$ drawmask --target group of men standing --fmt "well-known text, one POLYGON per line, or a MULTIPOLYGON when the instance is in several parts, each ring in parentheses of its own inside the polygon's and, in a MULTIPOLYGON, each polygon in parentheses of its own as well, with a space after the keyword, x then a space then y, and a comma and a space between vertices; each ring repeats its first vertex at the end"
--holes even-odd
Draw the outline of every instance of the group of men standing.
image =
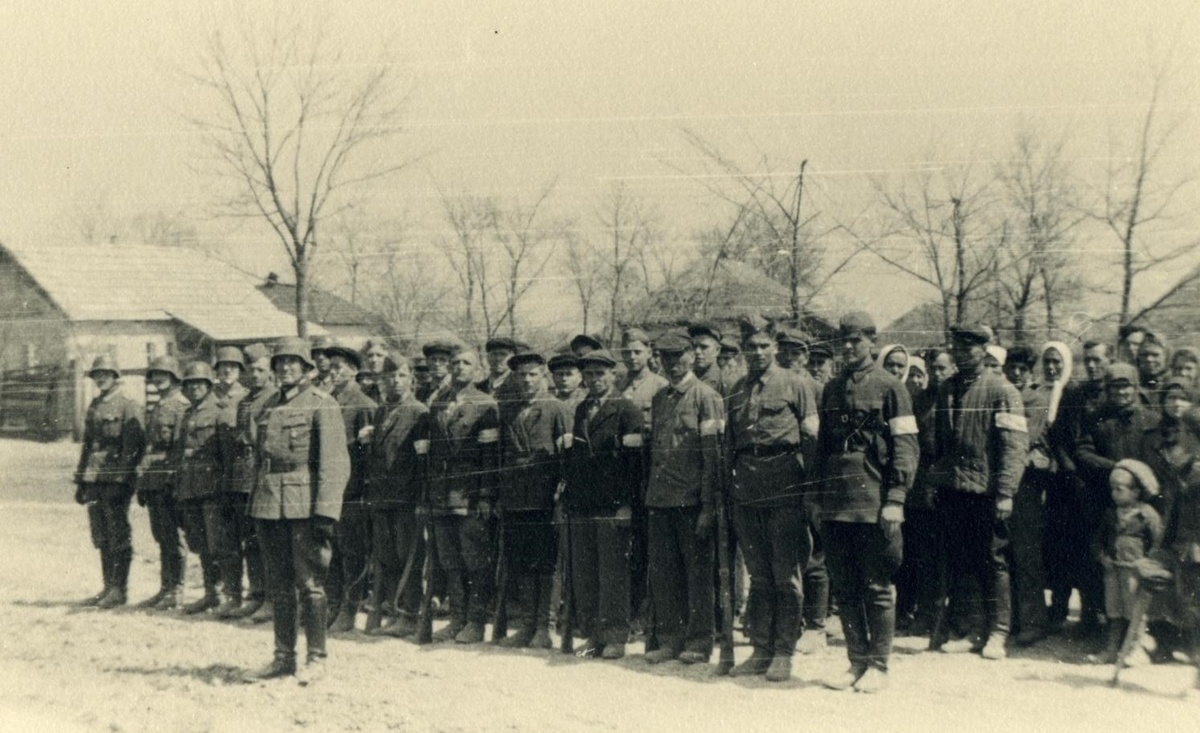
POLYGON ((938 387, 928 421, 919 425, 909 387, 876 358, 876 325, 861 311, 842 317, 835 341, 842 369, 833 374, 834 353, 795 329, 747 319, 736 340, 703 323, 651 337, 636 327, 622 333, 619 358, 592 336, 575 337, 569 350, 549 357, 509 338, 488 340, 486 376, 473 349, 460 343, 433 341, 413 359, 371 342, 365 350, 285 338, 272 352, 260 345, 219 350, 214 364, 156 359, 147 374, 159 398, 147 415, 118 389, 119 369, 108 356, 97 359, 90 373, 100 393, 89 409, 77 481, 101 556, 105 589, 89 603, 108 608, 124 604, 131 553, 128 507, 134 495, 148 508, 163 567, 161 590, 144 604, 165 610, 181 604, 183 543, 200 557, 205 593, 184 612, 275 620, 275 656, 262 677, 322 675, 326 631, 349 632, 366 604, 368 633, 406 637, 418 632, 420 613, 439 602, 450 619, 433 640, 478 643, 493 623, 493 641, 508 647, 551 648, 551 622, 566 636, 581 635, 580 656, 619 660, 633 630, 646 634, 646 662, 708 663, 717 640, 728 643, 737 596, 730 569, 742 558, 749 580, 743 620, 754 651, 730 672, 786 681, 798 646, 823 644, 832 586, 845 635, 850 667, 826 685, 872 692, 885 687, 896 619, 892 583, 904 559, 902 528, 917 472, 922 472, 942 538, 956 549, 943 557, 936 639, 950 611, 983 602, 975 636, 985 656, 1001 657, 1010 625, 1005 526, 1027 462, 1028 430, 1022 398, 1007 380, 983 367, 991 331, 973 327, 954 330, 954 374, 938 387), (296 664, 297 620, 305 630, 309 652, 303 669, 296 664))

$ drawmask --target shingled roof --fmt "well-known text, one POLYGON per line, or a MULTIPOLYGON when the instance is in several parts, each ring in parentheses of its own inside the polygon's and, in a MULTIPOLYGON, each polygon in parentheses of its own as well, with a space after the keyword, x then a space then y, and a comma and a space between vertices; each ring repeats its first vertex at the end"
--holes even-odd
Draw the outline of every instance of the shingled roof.
MULTIPOLYGON (((277 307, 258 290, 259 279, 210 256, 188 248, 120 244, 105 246, 0 246, 0 254, 7 254, 23 269, 69 321, 179 321, 217 341, 236 342, 271 339, 295 333, 295 317, 277 307)), ((310 324, 310 334, 324 334, 324 329, 310 324)))
MULTIPOLYGON (((361 326, 380 334, 388 334, 390 330, 382 317, 335 294, 310 286, 309 291, 309 320, 324 326, 361 326)), ((295 304, 296 288, 294 284, 281 282, 275 273, 271 273, 265 281, 259 283, 258 288, 278 309, 294 315, 296 310, 295 304)))

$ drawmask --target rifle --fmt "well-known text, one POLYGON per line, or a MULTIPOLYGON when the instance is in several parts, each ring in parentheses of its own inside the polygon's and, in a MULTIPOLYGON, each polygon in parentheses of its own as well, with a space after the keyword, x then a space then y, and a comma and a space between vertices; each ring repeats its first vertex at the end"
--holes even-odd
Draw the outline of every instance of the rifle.
POLYGON ((561 643, 560 647, 562 654, 574 654, 574 639, 575 609, 576 603, 573 578, 573 552, 571 522, 565 506, 560 503, 560 507, 566 540, 565 568, 562 574, 563 578, 563 602, 564 608, 562 616, 561 643))
MULTIPOLYGON (((414 576, 415 562, 423 531, 423 527, 421 532, 414 533, 408 548, 405 566, 391 601, 393 608, 399 609, 400 601, 414 576)), ((375 585, 377 589, 375 596, 376 600, 380 598, 382 583, 382 569, 380 568, 377 573, 375 585)), ((381 604, 377 601, 377 612, 381 604)))
POLYGON ((717 542, 721 611, 721 637, 717 675, 728 675, 734 666, 733 618, 734 614, 730 548, 729 524, 725 490, 728 482, 722 471, 723 478, 716 502, 718 541, 717 542))
POLYGON ((436 545, 433 533, 431 520, 427 513, 422 530, 426 543, 426 552, 422 574, 424 586, 424 591, 419 609, 415 639, 418 644, 427 644, 432 642, 432 601, 434 590, 434 572, 436 565, 436 545))
POLYGON ((501 510, 497 510, 498 544, 498 555, 495 574, 496 600, 492 638, 492 642, 497 642, 505 638, 508 632, 508 591, 509 575, 506 554, 505 529, 505 513, 501 510))

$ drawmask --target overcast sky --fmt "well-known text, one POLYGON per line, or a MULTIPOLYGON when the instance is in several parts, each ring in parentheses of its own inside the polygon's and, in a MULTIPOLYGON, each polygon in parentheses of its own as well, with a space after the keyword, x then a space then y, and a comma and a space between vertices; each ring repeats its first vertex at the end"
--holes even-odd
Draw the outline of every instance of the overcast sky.
MULTIPOLYGON (((1166 100, 1167 113, 1185 118, 1171 165, 1200 173, 1196 94, 1200 86, 1200 5, 1192 0, 1077 2, 936 2, 930 1, 693 3, 608 0, 599 2, 359 2, 330 4, 333 32, 366 50, 386 39, 403 74, 415 83, 409 130, 397 144, 432 153, 424 167, 447 184, 505 196, 531 193, 559 175, 558 208, 585 212, 609 180, 623 179, 661 207, 667 222, 685 234, 713 222, 718 208, 701 186, 664 166, 662 160, 688 154, 678 129, 688 126, 748 165, 763 153, 786 171, 808 158, 817 202, 851 211, 867 200, 847 182, 920 164, 932 150, 939 159, 992 161, 1003 155, 1022 120, 1053 135, 1069 131, 1071 156, 1086 170, 1100 171, 1109 150, 1110 133, 1126 136, 1141 113, 1152 60, 1173 46, 1177 72, 1166 100)), ((180 79, 168 70, 191 59, 213 10, 178 10, 173 3, 132 0, 92 3, 45 0, 39 3, 4 3, 0 16, 0 237, 19 244, 43 239, 63 213, 102 196, 126 214, 153 208, 202 210, 214 186, 186 165, 197 150, 193 132, 175 111, 181 106, 180 79)), ((884 266, 864 260, 837 284, 839 302, 868 306, 882 321, 931 293, 885 275, 884 266)), ((388 183, 401 207, 418 210, 431 204, 430 178, 424 172, 400 176, 388 183)), ((1195 218, 1184 217, 1177 234, 1195 236, 1195 218)))

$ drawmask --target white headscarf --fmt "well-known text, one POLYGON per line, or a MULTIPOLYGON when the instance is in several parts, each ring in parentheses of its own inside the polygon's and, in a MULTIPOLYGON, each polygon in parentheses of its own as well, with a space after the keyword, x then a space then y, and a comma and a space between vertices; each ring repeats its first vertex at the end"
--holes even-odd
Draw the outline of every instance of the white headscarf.
POLYGON ((899 378, 902 383, 907 381, 908 374, 912 359, 907 350, 902 344, 890 344, 883 347, 876 361, 876 366, 883 370, 888 355, 892 352, 897 351, 904 353, 906 360, 906 365, 904 370, 899 378))
MULTIPOLYGON (((1051 386, 1047 421, 1047 425, 1052 425, 1055 421, 1063 390, 1066 385, 1071 379, 1073 363, 1073 358, 1071 350, 1066 344, 1060 341, 1049 341, 1043 345, 1040 355, 1044 355, 1047 350, 1053 349, 1059 354, 1062 360, 1062 373, 1059 377, 1051 386)), ((1040 376, 1044 377, 1044 370, 1040 376)))

